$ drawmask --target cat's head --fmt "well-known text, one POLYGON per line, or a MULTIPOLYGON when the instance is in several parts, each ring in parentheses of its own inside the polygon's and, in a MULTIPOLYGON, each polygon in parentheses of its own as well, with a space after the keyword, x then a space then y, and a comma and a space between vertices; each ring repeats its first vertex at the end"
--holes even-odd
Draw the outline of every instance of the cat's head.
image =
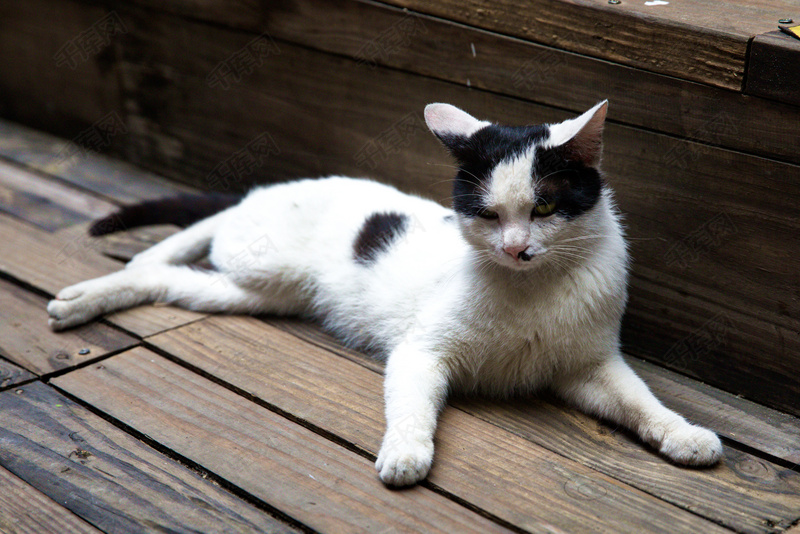
POLYGON ((599 170, 602 148, 602 133, 607 107, 605 100, 578 117, 560 123, 517 127, 502 126, 479 120, 449 104, 430 104, 425 109, 425 120, 429 127, 448 149, 458 163, 458 173, 454 181, 453 207, 458 216, 463 235, 475 248, 498 264, 517 270, 534 268, 559 249, 563 253, 572 246, 565 244, 579 238, 601 197, 604 183, 599 170))

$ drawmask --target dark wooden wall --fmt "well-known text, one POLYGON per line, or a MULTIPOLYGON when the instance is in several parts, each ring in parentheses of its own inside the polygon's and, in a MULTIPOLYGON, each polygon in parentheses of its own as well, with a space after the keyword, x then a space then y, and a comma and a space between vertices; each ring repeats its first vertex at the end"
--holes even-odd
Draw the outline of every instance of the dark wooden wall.
MULTIPOLYGON (((382 4, 353 0, 257 2, 26 0, 0 2, 0 116, 47 130, 175 179, 209 189, 242 189, 253 183, 336 173, 373 177, 447 203, 452 162, 425 127, 421 109, 431 101, 451 102, 482 118, 516 124, 562 120, 607 97, 611 101, 604 165, 625 217, 635 262, 623 339, 626 350, 728 390, 796 414, 800 413, 800 177, 800 107, 741 93, 742 76, 721 77, 718 84, 676 57, 665 72, 578 54, 382 4)), ((417 2, 411 7, 441 15, 441 5, 417 2)), ((52 162, 57 166, 69 165, 67 157, 52 162)))

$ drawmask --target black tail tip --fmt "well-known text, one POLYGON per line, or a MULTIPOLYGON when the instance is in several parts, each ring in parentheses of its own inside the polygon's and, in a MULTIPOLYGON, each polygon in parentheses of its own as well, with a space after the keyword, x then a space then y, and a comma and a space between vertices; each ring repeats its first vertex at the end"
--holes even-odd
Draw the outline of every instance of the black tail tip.
POLYGON ((126 225, 119 216, 119 213, 114 213, 94 222, 89 229, 89 235, 93 237, 101 236, 128 229, 126 225))

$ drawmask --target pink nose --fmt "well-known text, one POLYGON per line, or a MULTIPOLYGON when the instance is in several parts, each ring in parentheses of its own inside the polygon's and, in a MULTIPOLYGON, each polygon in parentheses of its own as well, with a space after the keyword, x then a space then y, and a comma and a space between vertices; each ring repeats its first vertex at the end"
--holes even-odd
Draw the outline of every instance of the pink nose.
POLYGON ((505 246, 503 250, 514 258, 519 259, 520 253, 524 251, 528 248, 527 245, 520 245, 518 246, 505 246))

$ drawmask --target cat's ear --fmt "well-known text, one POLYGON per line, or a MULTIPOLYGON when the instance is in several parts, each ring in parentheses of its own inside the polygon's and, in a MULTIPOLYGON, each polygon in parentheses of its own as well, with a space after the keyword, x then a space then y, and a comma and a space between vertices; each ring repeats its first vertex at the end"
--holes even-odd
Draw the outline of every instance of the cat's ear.
POLYGON ((434 103, 426 106, 424 113, 425 121, 432 132, 451 150, 457 150, 467 138, 477 131, 491 124, 485 121, 481 121, 456 107, 449 104, 439 103, 434 103))
POLYGON ((556 124, 549 125, 550 135, 547 146, 563 146, 568 158, 582 163, 588 166, 596 166, 600 161, 602 154, 602 134, 608 106, 608 100, 599 103, 589 110, 578 117, 556 124))

